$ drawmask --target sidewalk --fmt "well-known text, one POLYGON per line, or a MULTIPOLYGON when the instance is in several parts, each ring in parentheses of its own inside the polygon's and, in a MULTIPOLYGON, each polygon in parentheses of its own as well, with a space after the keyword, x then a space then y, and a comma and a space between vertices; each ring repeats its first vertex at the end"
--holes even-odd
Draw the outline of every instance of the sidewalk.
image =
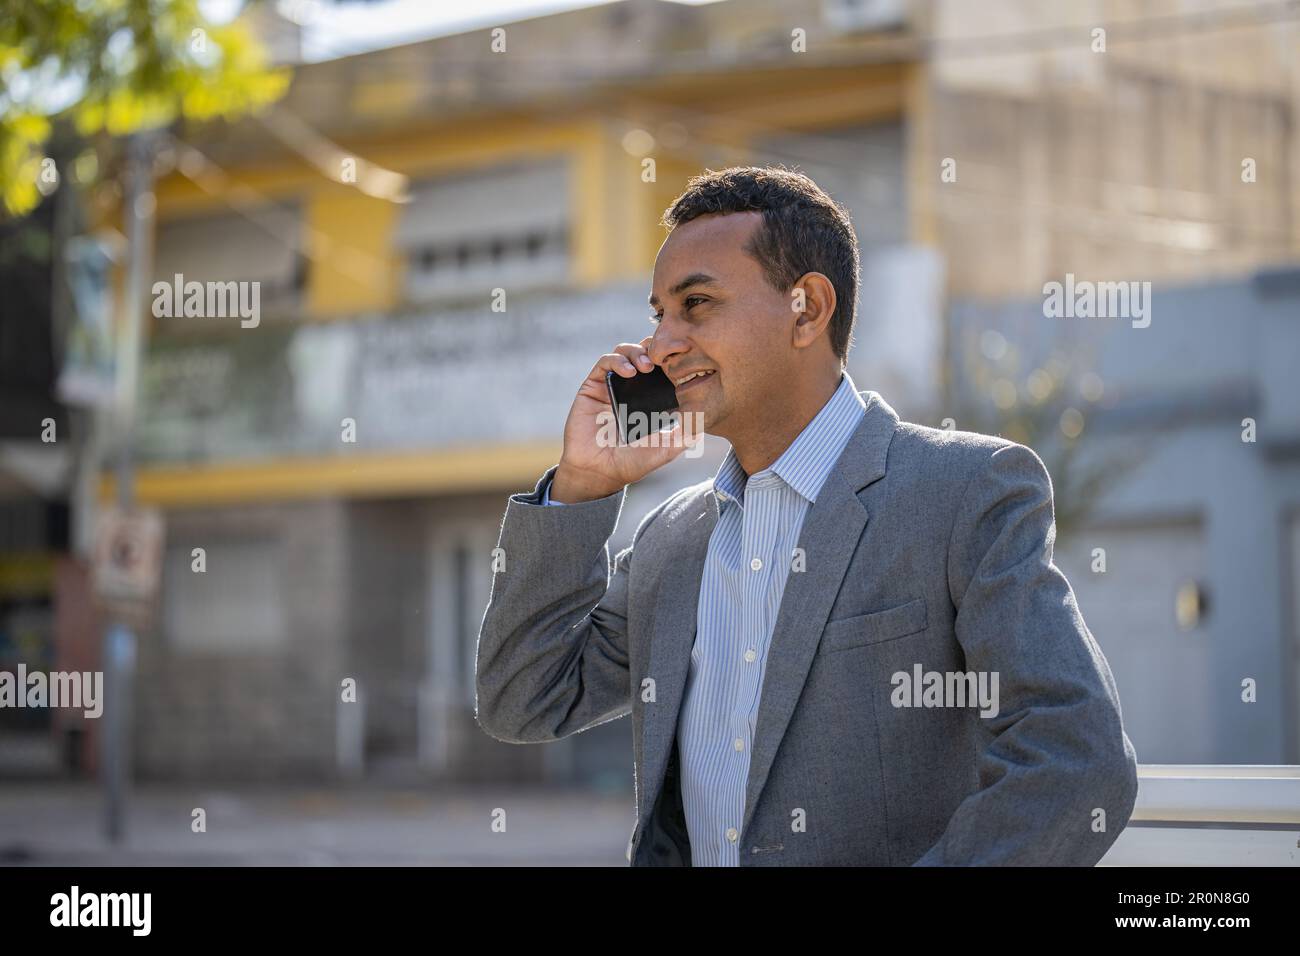
POLYGON ((110 846, 103 833, 104 800, 96 785, 0 781, 0 865, 407 865, 420 866, 479 865, 628 866, 624 853, 636 818, 631 796, 517 788, 509 786, 449 789, 379 789, 263 786, 229 787, 137 786, 131 795, 127 838, 120 847, 110 846), (206 810, 206 833, 191 832, 192 810, 206 810), (493 832, 494 809, 505 810, 505 832, 493 832))

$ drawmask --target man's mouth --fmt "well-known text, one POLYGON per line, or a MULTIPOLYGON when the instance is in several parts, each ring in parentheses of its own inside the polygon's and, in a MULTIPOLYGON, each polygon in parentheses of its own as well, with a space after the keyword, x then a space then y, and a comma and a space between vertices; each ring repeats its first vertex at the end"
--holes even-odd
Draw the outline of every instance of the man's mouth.
POLYGON ((702 369, 687 374, 675 379, 674 384, 678 393, 685 391, 711 379, 716 372, 714 369, 702 369))

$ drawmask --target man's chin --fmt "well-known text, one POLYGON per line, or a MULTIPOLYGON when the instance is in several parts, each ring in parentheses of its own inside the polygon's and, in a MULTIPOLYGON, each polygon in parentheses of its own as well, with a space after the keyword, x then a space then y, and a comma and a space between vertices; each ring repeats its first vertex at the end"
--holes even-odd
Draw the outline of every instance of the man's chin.
POLYGON ((720 406, 720 396, 712 393, 716 386, 712 384, 702 388, 697 396, 688 391, 678 398, 678 408, 684 417, 689 419, 689 424, 695 433, 706 433, 716 436, 720 435, 716 428, 723 424, 723 415, 720 406))
POLYGON ((680 407, 684 417, 683 428, 690 428, 690 434, 708 434, 719 438, 718 427, 721 423, 715 411, 711 408, 703 406, 694 407, 689 404, 680 407))

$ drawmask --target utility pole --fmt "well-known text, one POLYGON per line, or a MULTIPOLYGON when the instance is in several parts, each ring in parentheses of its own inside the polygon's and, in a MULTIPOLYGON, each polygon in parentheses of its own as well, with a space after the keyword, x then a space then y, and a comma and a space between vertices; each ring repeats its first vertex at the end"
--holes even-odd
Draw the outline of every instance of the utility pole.
MULTIPOLYGON (((154 143, 149 132, 134 134, 127 143, 126 186, 123 199, 127 248, 121 313, 117 325, 116 356, 116 390, 113 417, 118 506, 125 515, 134 507, 134 461, 133 450, 140 362, 144 344, 144 316, 147 287, 152 269, 155 198, 153 190, 154 143)), ((108 839, 115 844, 123 841, 132 761, 131 740, 138 619, 119 609, 113 609, 105 636, 104 653, 108 725, 102 739, 102 772, 106 793, 105 823, 108 839)))

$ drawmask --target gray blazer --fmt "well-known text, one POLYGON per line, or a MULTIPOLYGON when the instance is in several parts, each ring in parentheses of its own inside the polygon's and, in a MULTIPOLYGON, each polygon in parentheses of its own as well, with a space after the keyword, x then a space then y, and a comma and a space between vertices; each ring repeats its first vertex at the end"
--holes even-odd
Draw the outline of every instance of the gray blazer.
MULTIPOLYGON (((741 865, 1094 865, 1129 821, 1137 791, 1135 751, 1123 728, 1114 676, 1082 617, 1069 583, 1052 561, 1055 532, 1051 479, 1034 451, 1003 439, 905 424, 877 393, 862 391, 868 409, 806 517, 799 539, 807 570, 789 575, 770 646, 749 772, 740 847, 741 865), (892 704, 894 674, 912 675, 918 663, 924 671, 998 673, 999 713, 983 718, 978 706, 903 707, 892 704)), ((637 819, 628 853, 633 865, 691 865, 680 790, 676 727, 695 634, 699 584, 719 505, 709 480, 681 490, 649 513, 610 567, 608 546, 626 494, 554 508, 538 505, 553 465, 530 492, 509 497, 499 539, 500 559, 478 640, 476 686, 478 723, 492 737, 510 743, 549 742, 632 713, 637 819)))

